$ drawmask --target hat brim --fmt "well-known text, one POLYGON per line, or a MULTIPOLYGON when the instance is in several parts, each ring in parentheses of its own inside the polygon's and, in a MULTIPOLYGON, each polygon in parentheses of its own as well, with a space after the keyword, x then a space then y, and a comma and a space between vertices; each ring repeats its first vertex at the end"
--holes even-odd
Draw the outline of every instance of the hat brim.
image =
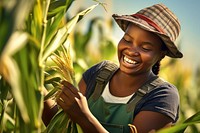
POLYGON ((112 15, 112 16, 122 30, 125 32, 126 28, 127 30, 128 23, 132 23, 140 27, 145 30, 152 32, 158 35, 163 41, 168 49, 166 55, 173 58, 182 58, 183 56, 183 55, 178 49, 175 44, 170 38, 170 37, 165 34, 162 33, 158 31, 153 27, 151 26, 147 23, 145 23, 145 21, 140 20, 142 19, 132 17, 128 15, 122 15, 122 16, 115 14, 112 15))

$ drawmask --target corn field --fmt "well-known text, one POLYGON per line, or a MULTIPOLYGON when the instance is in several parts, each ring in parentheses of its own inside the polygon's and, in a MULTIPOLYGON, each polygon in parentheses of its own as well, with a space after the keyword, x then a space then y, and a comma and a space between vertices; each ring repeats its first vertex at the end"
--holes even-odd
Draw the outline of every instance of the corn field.
MULTIPOLYGON (((89 25, 86 32, 82 32, 77 27, 81 25, 77 23, 88 13, 91 13, 95 7, 103 4, 97 2, 86 9, 79 12, 74 16, 70 17, 68 14, 70 8, 75 0, 0 0, 0 87, 0 132, 14 132, 18 133, 45 132, 82 132, 79 125, 70 121, 65 113, 61 109, 52 120, 47 128, 42 121, 43 102, 49 98, 55 97, 60 87, 60 80, 68 80, 76 86, 76 82, 80 79, 81 75, 84 71, 95 63, 103 59, 115 60, 116 52, 116 45, 113 40, 106 35, 102 17, 89 20, 89 25), (89 49, 91 40, 95 33, 93 28, 97 28, 99 33, 97 39, 99 40, 96 49, 97 57, 89 49), (43 97, 43 88, 49 89, 49 94, 43 97)), ((161 133, 189 132, 196 133, 200 132, 199 124, 200 122, 200 109, 198 101, 198 97, 200 97, 200 91, 198 88, 200 85, 200 67, 194 73, 189 69, 185 70, 182 64, 173 60, 167 60, 161 66, 163 69, 160 74, 164 78, 176 85, 179 90, 181 99, 180 112, 180 118, 178 122, 174 127, 164 130, 158 131, 161 133), (169 75, 165 74, 172 73, 169 75)), ((107 24, 107 28, 112 32, 112 19, 107 24)))

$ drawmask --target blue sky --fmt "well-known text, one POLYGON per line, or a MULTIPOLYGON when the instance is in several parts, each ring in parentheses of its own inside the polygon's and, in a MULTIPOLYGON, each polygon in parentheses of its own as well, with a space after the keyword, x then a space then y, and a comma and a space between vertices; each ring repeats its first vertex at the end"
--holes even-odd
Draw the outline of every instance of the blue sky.
MULTIPOLYGON (((200 50, 199 52, 200 46, 200 13, 199 15, 200 9, 200 0, 103 0, 105 1, 99 0, 99 1, 107 3, 107 12, 105 12, 103 8, 99 6, 87 16, 90 17, 96 17, 105 15, 109 17, 114 13, 121 14, 132 14, 145 7, 150 6, 157 3, 162 3, 164 4, 172 10, 176 15, 178 17, 181 24, 181 32, 179 38, 181 42, 181 51, 183 52, 184 56, 181 60, 184 64, 185 65, 189 67, 193 67, 200 63, 200 50)), ((87 7, 94 4, 95 3, 91 0, 77 0, 74 4, 73 6, 77 7, 87 7)), ((115 28, 119 30, 116 30, 114 34, 116 38, 120 38, 123 33, 118 27, 115 28)))

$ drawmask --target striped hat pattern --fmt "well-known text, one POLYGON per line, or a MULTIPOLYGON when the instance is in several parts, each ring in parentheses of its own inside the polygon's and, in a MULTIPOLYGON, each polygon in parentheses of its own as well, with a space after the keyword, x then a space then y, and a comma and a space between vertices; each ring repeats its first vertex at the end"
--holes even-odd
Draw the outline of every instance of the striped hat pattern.
POLYGON ((173 58, 181 58, 184 56, 183 55, 178 49, 175 44, 175 40, 176 40, 180 32, 180 24, 177 17, 175 16, 173 12, 168 9, 164 4, 155 4, 155 5, 145 8, 141 10, 134 14, 130 15, 121 15, 113 14, 113 17, 114 19, 122 30, 125 31, 129 23, 133 23, 137 25, 145 30, 152 32, 158 35, 163 41, 168 49, 166 55, 173 58))

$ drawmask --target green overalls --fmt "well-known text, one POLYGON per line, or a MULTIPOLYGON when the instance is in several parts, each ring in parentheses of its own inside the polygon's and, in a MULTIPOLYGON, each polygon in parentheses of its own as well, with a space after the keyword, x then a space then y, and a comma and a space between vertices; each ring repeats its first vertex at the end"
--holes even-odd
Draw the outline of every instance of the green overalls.
POLYGON ((88 103, 90 110, 92 113, 106 129, 107 130, 111 133, 129 133, 130 131, 128 124, 132 124, 133 120, 134 112, 135 107, 137 103, 142 97, 156 86, 162 82, 159 78, 153 79, 148 83, 141 87, 133 96, 129 101, 127 104, 117 103, 106 103, 101 95, 106 85, 114 73, 117 69, 116 66, 108 65, 99 73, 96 79, 96 86, 94 91, 88 100, 88 103))
POLYGON ((127 104, 111 103, 106 103, 101 95, 96 101, 94 99, 90 98, 89 101, 89 106, 92 113, 99 121, 109 132, 114 133, 129 133, 130 131, 128 125, 129 124, 131 124, 133 120, 133 111, 128 111, 127 108, 127 104), (127 113, 124 113, 125 112, 127 113))

